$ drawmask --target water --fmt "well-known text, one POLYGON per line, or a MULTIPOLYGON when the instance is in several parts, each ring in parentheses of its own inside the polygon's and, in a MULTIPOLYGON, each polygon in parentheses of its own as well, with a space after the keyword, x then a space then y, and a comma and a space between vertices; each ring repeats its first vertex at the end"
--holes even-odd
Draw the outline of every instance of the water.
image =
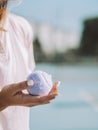
POLYGON ((98 130, 98 65, 94 64, 90 65, 83 64, 85 65, 59 65, 43 64, 39 64, 36 68, 47 72, 52 74, 53 76, 54 81, 59 80, 61 81, 61 84, 59 88, 60 95, 50 104, 31 108, 30 121, 30 130, 98 130), (89 94, 93 95, 94 99, 88 97, 87 94, 89 94))

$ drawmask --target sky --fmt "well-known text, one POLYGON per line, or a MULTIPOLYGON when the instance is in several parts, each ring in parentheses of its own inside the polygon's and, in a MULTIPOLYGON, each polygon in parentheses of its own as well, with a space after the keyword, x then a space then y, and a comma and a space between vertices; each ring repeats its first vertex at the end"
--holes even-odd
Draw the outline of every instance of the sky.
POLYGON ((79 31, 81 30, 83 26, 82 25, 84 19, 92 17, 98 17, 98 0, 23 0, 22 4, 20 6, 12 8, 12 11, 18 14, 23 16, 29 20, 33 22, 42 23, 46 23, 58 28, 61 28, 69 31, 70 30, 79 31))

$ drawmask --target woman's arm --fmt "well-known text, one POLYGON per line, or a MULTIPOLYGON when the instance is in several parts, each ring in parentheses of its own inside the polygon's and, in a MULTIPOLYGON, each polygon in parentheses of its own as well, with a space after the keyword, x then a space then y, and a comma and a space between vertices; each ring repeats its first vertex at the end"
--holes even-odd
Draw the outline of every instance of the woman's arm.
POLYGON ((24 90, 28 88, 27 83, 28 82, 24 81, 16 84, 13 84, 6 86, 1 90, 0 95, 0 111, 1 111, 8 107, 9 106, 23 106, 30 107, 40 105, 47 104, 51 102, 51 100, 53 100, 58 94, 57 89, 58 91, 58 83, 54 83, 53 89, 51 91, 47 96, 31 96, 30 94, 26 94, 21 91, 24 90))

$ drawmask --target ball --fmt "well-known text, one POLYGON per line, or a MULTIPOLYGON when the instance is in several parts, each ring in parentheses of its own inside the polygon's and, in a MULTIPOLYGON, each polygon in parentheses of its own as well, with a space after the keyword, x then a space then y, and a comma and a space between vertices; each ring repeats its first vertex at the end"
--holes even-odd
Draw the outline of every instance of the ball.
POLYGON ((52 88, 53 86, 52 76, 49 74, 43 71, 35 71, 29 75, 27 79, 27 85, 30 86, 32 86, 26 90, 29 92, 29 94, 33 95, 37 95, 44 96, 48 94, 52 88))

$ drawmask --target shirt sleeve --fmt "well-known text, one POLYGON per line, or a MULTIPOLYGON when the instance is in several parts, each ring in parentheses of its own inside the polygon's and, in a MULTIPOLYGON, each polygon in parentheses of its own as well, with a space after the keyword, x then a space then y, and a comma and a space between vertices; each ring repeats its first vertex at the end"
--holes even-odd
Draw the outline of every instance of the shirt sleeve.
POLYGON ((34 33, 33 27, 31 25, 27 20, 23 18, 22 26, 22 30, 24 35, 25 42, 24 40, 25 44, 26 48, 27 48, 28 56, 28 60, 29 66, 32 72, 34 70, 35 66, 34 53, 33 47, 34 33))
POLYGON ((28 42, 26 44, 28 53, 29 65, 29 66, 32 72, 34 70, 35 66, 34 53, 33 46, 34 34, 32 26, 28 23, 28 34, 26 30, 26 32, 27 34, 25 38, 26 38, 26 42, 28 42))

